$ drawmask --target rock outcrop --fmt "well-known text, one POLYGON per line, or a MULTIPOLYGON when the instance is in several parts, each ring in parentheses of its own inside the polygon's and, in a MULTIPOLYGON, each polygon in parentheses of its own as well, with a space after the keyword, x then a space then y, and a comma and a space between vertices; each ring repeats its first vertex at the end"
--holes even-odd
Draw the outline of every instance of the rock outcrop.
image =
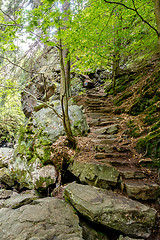
POLYGON ((155 210, 140 203, 106 190, 102 190, 98 188, 92 186, 88 186, 74 183, 70 183, 65 190, 65 196, 66 200, 70 202, 75 208, 79 212, 84 216, 92 221, 110 228, 120 231, 129 236, 146 238, 150 236, 153 227, 155 223, 156 214, 155 210))

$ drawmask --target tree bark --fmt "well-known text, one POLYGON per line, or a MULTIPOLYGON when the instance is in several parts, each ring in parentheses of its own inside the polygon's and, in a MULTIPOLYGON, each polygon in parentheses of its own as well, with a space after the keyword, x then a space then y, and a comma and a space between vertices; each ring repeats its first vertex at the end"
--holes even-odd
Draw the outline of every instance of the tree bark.
POLYGON ((113 42, 114 40, 114 46, 115 48, 113 54, 112 71, 112 79, 113 85, 112 83, 113 95, 117 94, 116 93, 116 76, 119 74, 120 70, 120 57, 121 41, 121 37, 119 35, 119 29, 122 29, 122 20, 121 11, 119 12, 115 11, 115 17, 116 21, 115 22, 115 26, 113 28, 114 34, 115 36, 113 42))
MULTIPOLYGON (((67 85, 67 92, 69 98, 71 96, 71 92, 70 85, 71 87, 70 72, 70 64, 69 51, 68 47, 64 47, 62 51, 63 59, 64 68, 65 72, 65 76, 67 80, 68 84, 67 85)), ((70 0, 65 0, 65 1, 62 7, 62 10, 65 15, 63 19, 64 24, 65 25, 61 27, 63 28, 61 29, 66 30, 66 24, 64 23, 67 23, 69 14, 70 6, 70 0)))
MULTIPOLYGON (((68 101, 70 94, 70 65, 69 54, 69 50, 68 48, 63 46, 61 37, 59 41, 60 48, 59 51, 60 58, 61 72, 61 84, 60 97, 62 110, 63 120, 63 125, 69 142, 74 148, 76 144, 76 141, 72 133, 71 127, 68 110, 68 101)), ((63 20, 64 21, 64 25, 61 27, 60 32, 62 28, 64 31, 66 28, 66 24, 65 24, 68 20, 68 10, 70 9, 70 5, 68 1, 66 0, 63 5, 63 11, 66 15, 63 20)))
POLYGON ((155 10, 155 16, 157 25, 158 37, 158 48, 160 52, 160 0, 154 0, 155 10))
POLYGON ((120 66, 119 68, 120 56, 119 57, 118 53, 114 54, 113 56, 112 71, 112 79, 113 85, 112 83, 113 95, 117 94, 116 93, 116 77, 119 73, 120 66))

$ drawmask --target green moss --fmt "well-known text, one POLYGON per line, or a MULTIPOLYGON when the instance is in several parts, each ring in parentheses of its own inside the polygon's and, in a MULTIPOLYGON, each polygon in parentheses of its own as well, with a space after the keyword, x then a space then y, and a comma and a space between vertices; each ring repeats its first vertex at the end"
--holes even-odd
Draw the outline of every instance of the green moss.
POLYGON ((133 120, 131 120, 127 122, 127 125, 129 129, 127 132, 127 133, 129 136, 137 138, 137 137, 141 136, 141 133, 139 132, 139 128, 135 125, 133 120))
POLYGON ((159 111, 158 107, 159 109, 159 107, 155 105, 150 106, 146 111, 145 110, 146 116, 143 121, 145 121, 143 122, 147 125, 151 125, 155 123, 159 120, 159 114, 160 116, 159 111))
POLYGON ((160 129, 160 121, 159 121, 151 127, 151 131, 156 131, 154 130, 160 129))
POLYGON ((49 145, 48 147, 44 147, 43 151, 44 149, 44 155, 42 161, 43 164, 47 164, 51 162, 51 149, 49 145))
POLYGON ((152 159, 158 160, 159 167, 160 165, 160 129, 157 130, 152 132, 145 137, 138 140, 136 147, 137 152, 149 157, 154 158, 152 159))
POLYGON ((125 100, 133 95, 133 92, 125 92, 125 93, 120 96, 120 97, 115 100, 114 99, 114 104, 118 106, 120 106, 124 101, 125 100))

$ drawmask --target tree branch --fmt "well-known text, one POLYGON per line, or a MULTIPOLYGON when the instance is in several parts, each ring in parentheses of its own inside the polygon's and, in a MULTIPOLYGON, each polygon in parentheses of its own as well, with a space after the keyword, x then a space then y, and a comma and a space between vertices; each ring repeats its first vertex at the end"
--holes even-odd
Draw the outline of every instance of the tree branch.
POLYGON ((0 11, 6 16, 13 22, 14 22, 16 26, 20 26, 21 25, 17 24, 17 22, 6 13, 0 8, 0 11))
POLYGON ((47 107, 53 110, 53 111, 62 121, 62 118, 56 110, 51 106, 47 103, 37 99, 33 94, 29 92, 24 89, 23 88, 23 92, 27 93, 28 94, 32 97, 38 102, 43 104, 47 107))
POLYGON ((113 7, 113 8, 111 12, 107 22, 99 34, 99 39, 97 40, 100 40, 101 35, 103 31, 104 31, 108 24, 114 11, 117 6, 113 7))
POLYGON ((14 63, 9 59, 5 57, 1 56, 0 57, 1 58, 6 60, 13 65, 18 67, 24 71, 30 73, 34 73, 25 69, 19 65, 15 63, 14 63))
POLYGON ((56 115, 62 120, 64 120, 62 118, 56 110, 51 106, 45 102, 42 101, 37 99, 34 95, 24 89, 23 90, 23 91, 31 96, 38 102, 43 104, 47 107, 53 110, 56 115))
POLYGON ((135 4, 134 0, 132 0, 134 8, 129 7, 126 5, 120 2, 114 1, 103 0, 107 3, 112 4, 116 4, 124 7, 129 10, 136 12, 136 14, 140 17, 142 21, 148 25, 149 27, 155 31, 157 35, 159 35, 157 29, 154 27, 141 16, 137 10, 136 6, 135 8, 135 4))
POLYGON ((9 26, 20 26, 22 25, 14 24, 6 24, 0 23, 0 26, 6 26, 4 27, 9 26))

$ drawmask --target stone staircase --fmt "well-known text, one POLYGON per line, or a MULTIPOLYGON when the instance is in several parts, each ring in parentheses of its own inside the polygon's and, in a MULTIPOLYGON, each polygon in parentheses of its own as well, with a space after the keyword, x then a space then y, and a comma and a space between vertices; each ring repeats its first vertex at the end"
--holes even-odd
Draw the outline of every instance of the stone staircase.
MULTIPOLYGON (((81 184, 74 183, 67 187, 65 195, 68 200, 82 215, 87 216, 91 221, 99 223, 99 219, 104 209, 103 204, 107 199, 109 194, 115 193, 116 194, 111 201, 115 199, 119 199, 120 195, 124 197, 124 214, 126 214, 125 209, 125 202, 128 201, 131 208, 134 203, 137 209, 133 209, 133 218, 131 222, 125 223, 130 225, 135 221, 134 214, 138 214, 139 209, 138 204, 140 203, 145 204, 142 206, 149 206, 157 211, 157 222, 150 237, 148 237, 151 232, 147 235, 136 234, 136 230, 133 236, 140 237, 150 240, 160 240, 160 231, 156 232, 160 227, 160 187, 158 179, 157 169, 144 166, 142 164, 144 160, 141 155, 135 152, 132 140, 127 134, 125 121, 120 115, 118 116, 114 114, 114 106, 111 98, 107 97, 102 93, 95 89, 87 91, 85 98, 84 107, 86 117, 90 130, 87 139, 86 146, 91 141, 90 150, 83 149, 84 155, 74 160, 70 165, 68 170, 75 176, 78 178, 81 184), (99 194, 103 194, 104 189, 110 190, 99 200, 99 194), (94 218, 95 204, 97 209, 99 205, 99 212, 95 214, 95 219, 94 218), (89 213, 93 203, 93 211, 89 217, 89 213), (92 198, 90 191, 94 192, 92 198), (94 189, 91 186, 99 187, 94 189), (93 201, 99 201, 96 203, 93 201), (99 213, 99 217, 96 217, 99 213)), ((122 210, 122 205, 115 212, 115 214, 122 210)), ((132 210, 130 209, 126 216, 132 215, 132 210)), ((121 224, 121 217, 115 220, 121 224)), ((131 232, 126 233, 128 235, 132 235, 132 229, 131 227, 131 232)), ((141 218, 141 217, 137 215, 136 219, 141 218)), ((105 226, 110 226, 109 222, 105 226)), ((152 225, 148 225, 148 231, 150 227, 152 225)), ((131 238, 121 238, 124 239, 133 239, 131 238)), ((107 216, 108 212, 104 214, 107 216)), ((125 233, 125 226, 123 232, 125 233)), ((119 230, 122 230, 120 226, 119 230)), ((103 221, 102 225, 105 224, 103 221)))
POLYGON ((120 118, 116 116, 113 112, 114 107, 112 101, 106 97, 104 93, 100 93, 94 89, 87 92, 85 103, 85 111, 88 123, 90 127, 90 135, 93 139, 91 140, 95 147, 95 159, 98 164, 109 164, 115 167, 118 172, 120 173, 118 181, 119 182, 121 191, 127 195, 132 198, 144 200, 155 200, 160 194, 160 188, 159 184, 157 184, 156 180, 157 169, 149 169, 140 165, 140 159, 131 146, 131 141, 129 137, 124 133, 126 129, 122 129, 121 120, 120 118), (155 176, 155 179, 152 178, 155 176))
MULTIPOLYGON (((104 188, 107 186, 113 188, 113 184, 117 190, 122 192, 121 193, 133 199, 155 201, 160 195, 160 187, 157 178, 157 169, 143 167, 141 163, 143 161, 140 155, 136 153, 132 145, 132 141, 127 134, 126 127, 122 118, 114 114, 114 106, 111 98, 107 97, 103 92, 99 92, 97 89, 87 90, 84 103, 85 113, 90 130, 88 137, 93 145, 94 147, 94 156, 91 160, 83 159, 82 163, 74 161, 73 165, 70 166, 70 171, 84 183, 88 183, 92 185, 98 186, 98 183, 102 188, 105 181, 104 188), (106 175, 106 167, 107 165, 110 172, 117 171, 115 178, 113 182, 101 173, 104 171, 106 175), (89 175, 89 169, 93 163, 92 170, 95 168, 93 173, 89 175), (97 172, 97 166, 105 169, 98 173, 97 172)), ((108 172, 108 176, 112 173, 108 172)))

